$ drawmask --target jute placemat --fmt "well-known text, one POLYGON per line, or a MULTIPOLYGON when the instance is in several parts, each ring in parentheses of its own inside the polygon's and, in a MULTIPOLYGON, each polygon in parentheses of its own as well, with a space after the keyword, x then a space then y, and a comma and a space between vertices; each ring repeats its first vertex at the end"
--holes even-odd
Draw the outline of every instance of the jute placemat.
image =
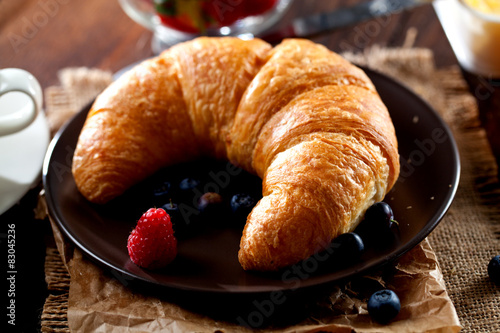
MULTIPOLYGON (((409 48, 387 49, 374 47, 363 54, 346 54, 345 56, 355 62, 386 73, 407 85, 432 104, 453 130, 461 154, 462 172, 459 189, 452 207, 443 220, 423 244, 423 248, 437 256, 441 268, 434 271, 437 281, 444 278, 446 290, 454 305, 464 332, 491 332, 500 331, 500 318, 498 314, 500 290, 489 281, 486 271, 487 263, 493 255, 500 253, 500 243, 496 236, 500 198, 496 175, 496 164, 487 143, 484 131, 479 126, 475 103, 460 75, 459 68, 435 70, 433 60, 433 55, 430 50, 409 48)), ((67 69, 61 72, 61 86, 46 89, 46 108, 54 130, 71 114, 78 111, 87 101, 105 87, 112 78, 110 73, 80 68, 76 69, 67 69), (89 99, 76 100, 73 95, 83 96, 82 90, 89 99)), ((60 255, 66 256, 64 248, 55 249, 49 248, 47 252, 46 271, 48 287, 51 294, 47 299, 42 317, 42 332, 69 332, 67 318, 70 277, 60 255)), ((55 232, 55 237, 62 236, 55 232)))

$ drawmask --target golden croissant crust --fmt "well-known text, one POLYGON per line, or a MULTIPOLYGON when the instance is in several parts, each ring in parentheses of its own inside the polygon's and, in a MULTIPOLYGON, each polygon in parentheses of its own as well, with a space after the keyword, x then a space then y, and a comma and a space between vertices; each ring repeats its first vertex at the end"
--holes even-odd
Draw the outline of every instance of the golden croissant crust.
POLYGON ((89 200, 96 203, 104 203, 120 195, 129 188, 164 167, 206 156, 228 160, 263 179, 263 197, 249 214, 242 236, 238 257, 243 268, 251 270, 276 270, 296 263, 323 249, 337 235, 354 230, 370 204, 382 200, 394 184, 399 174, 399 158, 394 128, 388 112, 371 82, 364 72, 327 48, 307 40, 289 39, 274 47, 259 39, 246 41, 230 37, 216 38, 203 37, 173 47, 155 58, 142 62, 110 85, 94 102, 80 135, 73 160, 73 173, 78 190, 89 200))

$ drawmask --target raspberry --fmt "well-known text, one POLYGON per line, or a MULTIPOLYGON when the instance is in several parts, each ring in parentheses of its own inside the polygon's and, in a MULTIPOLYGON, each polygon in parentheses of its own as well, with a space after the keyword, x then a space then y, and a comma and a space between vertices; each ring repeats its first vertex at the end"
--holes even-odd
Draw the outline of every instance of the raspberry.
POLYGON ((174 234, 170 217, 163 209, 159 209, 151 208, 145 213, 140 218, 135 229, 129 235, 127 247, 130 258, 135 264, 144 268, 155 269, 163 267, 173 261, 177 254, 177 241, 174 234))

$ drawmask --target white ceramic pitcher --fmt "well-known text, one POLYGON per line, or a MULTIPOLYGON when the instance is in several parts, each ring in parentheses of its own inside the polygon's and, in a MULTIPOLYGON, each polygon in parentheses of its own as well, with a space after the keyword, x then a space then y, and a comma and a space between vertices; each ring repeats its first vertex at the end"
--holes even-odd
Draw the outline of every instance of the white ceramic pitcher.
POLYGON ((40 180, 43 161, 50 138, 50 134, 46 119, 42 109, 42 103, 43 99, 42 90, 39 83, 34 76, 25 70, 14 68, 0 69, 0 214, 2 214, 15 204, 40 180))

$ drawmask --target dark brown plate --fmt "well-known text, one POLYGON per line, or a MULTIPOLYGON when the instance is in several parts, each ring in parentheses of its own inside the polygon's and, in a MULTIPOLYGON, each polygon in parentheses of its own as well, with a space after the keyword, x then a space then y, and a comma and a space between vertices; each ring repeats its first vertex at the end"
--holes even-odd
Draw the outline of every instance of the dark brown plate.
POLYGON ((459 182, 460 164, 456 144, 448 127, 430 106, 402 85, 376 72, 366 70, 390 111, 397 133, 401 158, 401 175, 393 190, 384 199, 392 206, 400 225, 399 236, 386 246, 369 246, 361 259, 346 266, 320 266, 322 259, 309 260, 274 274, 263 274, 243 271, 237 260, 241 226, 208 228, 202 232, 179 240, 179 254, 174 263, 165 269, 156 272, 142 269, 133 264, 129 259, 126 247, 127 238, 140 216, 140 196, 132 193, 116 200, 109 205, 97 206, 86 201, 77 190, 71 172, 71 163, 74 149, 89 108, 85 108, 70 121, 56 136, 50 145, 43 169, 43 179, 46 197, 50 213, 66 236, 90 258, 107 269, 123 283, 138 281, 150 286, 199 292, 204 291, 228 294, 268 292, 276 290, 294 290, 346 279, 394 260, 418 244, 432 231, 442 218, 451 204, 459 182))

